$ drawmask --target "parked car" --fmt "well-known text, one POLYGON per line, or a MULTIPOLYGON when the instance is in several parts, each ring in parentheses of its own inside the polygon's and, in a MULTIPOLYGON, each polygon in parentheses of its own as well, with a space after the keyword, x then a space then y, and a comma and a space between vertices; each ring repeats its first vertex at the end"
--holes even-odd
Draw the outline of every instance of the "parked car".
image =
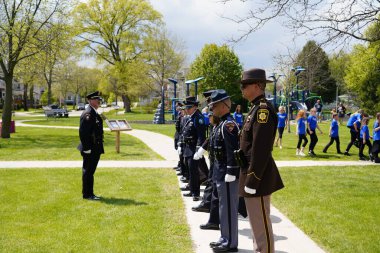
POLYGON ((102 105, 101 103, 101 108, 106 108, 107 106, 106 102, 105 104, 104 102, 102 105))
POLYGON ((77 111, 81 110, 85 110, 85 104, 83 103, 78 103, 76 106, 76 110, 79 110, 77 111))

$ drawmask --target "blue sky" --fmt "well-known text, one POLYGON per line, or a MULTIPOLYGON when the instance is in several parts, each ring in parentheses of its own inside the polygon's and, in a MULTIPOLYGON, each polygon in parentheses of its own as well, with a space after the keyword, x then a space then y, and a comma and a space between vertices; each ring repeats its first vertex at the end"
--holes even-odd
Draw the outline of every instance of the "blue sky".
MULTIPOLYGON (((226 16, 230 17, 239 16, 244 16, 250 8, 254 8, 252 1, 244 2, 236 0, 226 4, 221 3, 216 0, 150 0, 153 7, 163 15, 163 18, 169 31, 184 41, 187 50, 188 62, 191 63, 200 52, 204 45, 210 43, 215 43, 219 45, 227 43, 228 38, 240 35, 239 30, 246 28, 220 16, 226 16)), ((298 39, 296 46, 293 41, 293 35, 277 21, 273 21, 264 26, 260 31, 253 34, 247 39, 236 44, 230 44, 234 49, 245 69, 256 67, 264 68, 268 71, 272 71, 275 67, 275 63, 273 57, 281 53, 283 54, 287 52, 286 46, 299 49, 306 43, 306 39, 298 39)))

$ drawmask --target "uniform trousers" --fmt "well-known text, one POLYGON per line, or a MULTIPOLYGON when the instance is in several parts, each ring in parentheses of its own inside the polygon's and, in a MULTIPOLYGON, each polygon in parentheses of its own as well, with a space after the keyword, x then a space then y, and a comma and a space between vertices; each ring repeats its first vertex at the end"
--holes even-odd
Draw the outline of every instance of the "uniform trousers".
POLYGON ((350 131, 351 137, 351 139, 346 149, 346 152, 349 152, 350 149, 354 143, 358 138, 359 133, 355 131, 353 127, 352 127, 350 131))
POLYGON ((298 140, 297 149, 300 149, 302 141, 303 139, 304 143, 302 145, 302 147, 305 147, 307 145, 308 141, 308 140, 305 134, 298 134, 299 139, 298 140))
POLYGON ((207 180, 209 174, 209 170, 205 159, 203 156, 200 160, 199 158, 198 164, 200 179, 202 183, 204 181, 207 180))
POLYGON ((325 152, 327 152, 328 148, 332 145, 335 140, 336 144, 336 148, 337 152, 338 153, 342 152, 340 150, 340 143, 339 136, 335 137, 330 137, 330 141, 325 147, 323 150, 325 152))
POLYGON ((313 131, 313 133, 310 133, 310 132, 308 129, 307 132, 310 136, 310 140, 309 151, 313 151, 315 146, 316 146, 317 142, 318 142, 318 138, 316 134, 315 129, 311 131, 313 131))
POLYGON ((94 195, 93 189, 94 181, 94 174, 96 170, 100 157, 100 154, 98 153, 93 152, 89 154, 86 154, 82 152, 83 161, 82 172, 82 191, 83 197, 89 197, 94 195))
POLYGON ((249 198, 245 198, 245 201, 251 227, 253 234, 253 248, 255 253, 274 253, 274 239, 271 221, 270 218, 270 194, 265 196, 255 197, 249 198))
POLYGON ((179 156, 179 165, 180 171, 183 177, 188 178, 189 178, 189 172, 185 163, 185 160, 182 154, 180 155, 179 156))
POLYGON ((219 203, 218 192, 216 183, 212 183, 212 191, 210 205, 210 210, 208 223, 217 224, 219 225, 220 224, 219 215, 219 203))
POLYGON ((238 245, 238 205, 239 201, 238 192, 238 180, 227 183, 223 181, 221 182, 216 182, 217 189, 219 200, 219 213, 220 223, 221 237, 219 241, 221 241, 223 245, 232 248, 236 248, 238 245))
POLYGON ((192 155, 189 157, 185 157, 185 163, 189 173, 189 183, 190 191, 192 194, 192 196, 196 196, 199 197, 200 195, 200 182, 199 177, 198 160, 194 160, 192 155))

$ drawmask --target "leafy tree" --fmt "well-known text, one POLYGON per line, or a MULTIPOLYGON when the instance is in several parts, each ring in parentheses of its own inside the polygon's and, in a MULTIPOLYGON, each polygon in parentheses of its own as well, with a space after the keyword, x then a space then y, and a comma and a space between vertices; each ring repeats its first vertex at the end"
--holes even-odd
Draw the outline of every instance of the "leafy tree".
POLYGON ((215 44, 206 44, 203 48, 200 54, 196 58, 191 65, 188 79, 192 79, 203 76, 204 78, 201 82, 199 90, 201 92, 212 89, 225 89, 235 102, 242 100, 241 93, 239 86, 239 81, 241 77, 242 70, 242 66, 236 54, 226 45, 219 46, 215 44))
MULTIPOLYGON (((356 101, 359 103, 360 107, 371 113, 375 113, 380 111, 380 42, 374 42, 367 45, 357 45, 355 46, 350 58, 350 63, 346 71, 345 81, 349 90, 356 94, 356 101)), ((372 36, 372 33, 379 33, 380 26, 380 22, 375 23, 367 31, 368 36, 372 36)))
POLYGON ((161 23, 161 15, 155 11, 149 2, 145 0, 111 0, 107 1, 99 0, 89 0, 78 5, 76 9, 75 16, 76 23, 80 28, 81 33, 80 38, 87 42, 87 46, 98 59, 113 66, 113 78, 121 78, 116 81, 125 89, 120 90, 124 99, 126 111, 130 111, 131 95, 134 91, 140 89, 139 82, 133 82, 127 83, 126 74, 129 66, 136 66, 133 64, 140 64, 139 60, 144 52, 143 44, 146 38, 148 38, 157 25, 161 23))
MULTIPOLYGON (((369 25, 379 21, 380 6, 379 1, 373 1, 353 0, 349 1, 339 0, 313 0, 309 1, 289 0, 239 0, 242 2, 246 2, 247 8, 251 9, 246 15, 240 16, 236 16, 230 19, 242 25, 247 25, 246 30, 240 29, 244 31, 236 40, 242 40, 262 27, 268 22, 274 19, 281 19, 281 23, 292 30, 297 34, 308 34, 316 38, 320 38, 322 43, 340 42, 344 42, 351 39, 370 42, 380 41, 380 34, 379 32, 370 37, 363 32, 369 25)), ((220 0, 224 4, 238 0, 220 0)))
POLYGON ((350 60, 350 55, 342 51, 337 54, 334 54, 330 57, 329 66, 331 73, 332 77, 336 80, 337 85, 339 89, 339 93, 342 94, 346 92, 347 91, 346 87, 346 83, 344 79, 346 70, 349 64, 350 60))
POLYGON ((27 0, 23 1, 15 0, 3 0, 0 4, 0 66, 3 74, 0 78, 4 80, 6 84, 6 92, 2 117, 2 122, 3 126, 1 132, 1 138, 10 138, 10 127, 12 112, 12 106, 13 94, 12 87, 15 70, 19 62, 40 52, 42 48, 49 44, 51 40, 43 40, 41 37, 42 31, 53 19, 60 20, 62 16, 66 15, 65 11, 70 8, 66 5, 67 0, 56 0, 52 1, 34 0, 27 0))
POLYGON ((165 28, 160 28, 154 33, 150 39, 146 41, 145 47, 147 51, 146 56, 148 65, 150 70, 149 73, 150 76, 159 87, 155 87, 159 89, 167 83, 167 78, 175 76, 177 72, 181 69, 185 60, 185 56, 183 43, 177 39, 171 36, 165 28))
POLYGON ((318 95, 322 96, 324 102, 331 102, 335 99, 336 89, 336 82, 332 76, 329 67, 329 60, 327 55, 321 47, 317 45, 315 41, 308 41, 301 51, 297 57, 296 61, 296 65, 304 67, 307 70, 299 74, 299 82, 300 88, 307 89, 318 94, 318 95))

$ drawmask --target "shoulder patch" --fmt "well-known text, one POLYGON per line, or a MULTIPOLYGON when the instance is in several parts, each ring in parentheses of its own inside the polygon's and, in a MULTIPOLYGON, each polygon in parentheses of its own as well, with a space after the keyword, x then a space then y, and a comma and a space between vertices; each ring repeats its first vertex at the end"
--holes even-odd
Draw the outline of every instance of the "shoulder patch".
POLYGON ((86 114, 85 116, 85 120, 90 120, 91 116, 90 114, 86 114))
POLYGON ((226 129, 230 132, 232 132, 235 127, 236 126, 234 122, 230 121, 229 121, 225 123, 226 129))
POLYGON ((259 109, 257 112, 257 122, 260 123, 267 123, 269 117, 269 113, 268 109, 259 109))
POLYGON ((200 117, 198 121, 200 125, 204 124, 204 120, 201 118, 200 117))

